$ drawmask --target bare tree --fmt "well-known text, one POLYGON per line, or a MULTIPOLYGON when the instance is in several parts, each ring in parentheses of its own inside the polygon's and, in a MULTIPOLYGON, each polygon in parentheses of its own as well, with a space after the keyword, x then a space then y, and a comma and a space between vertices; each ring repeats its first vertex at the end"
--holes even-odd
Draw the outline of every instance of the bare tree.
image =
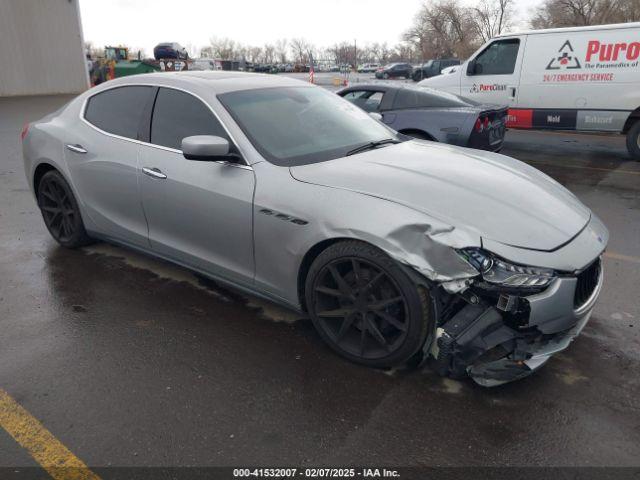
POLYGON ((275 55, 279 63, 287 63, 288 43, 288 39, 278 39, 275 44, 275 55))
POLYGON ((239 56, 237 51, 239 46, 234 40, 225 37, 223 38, 212 37, 210 40, 211 52, 213 57, 225 60, 232 60, 239 56))
POLYGON ((478 34, 468 8, 461 6, 458 0, 443 0, 433 1, 424 4, 415 17, 413 26, 404 33, 404 40, 413 44, 423 58, 454 56, 462 58, 467 56, 475 50, 480 42, 478 34))
POLYGON ((513 0, 487 0, 478 4, 478 6, 469 9, 470 18, 477 34, 481 39, 483 43, 498 35, 512 26, 513 6, 513 0))
POLYGON ((309 53, 313 51, 314 48, 313 45, 303 38, 294 38, 290 41, 290 45, 295 59, 298 63, 305 64, 309 62, 309 53))
POLYGON ((275 46, 271 44, 265 44, 262 49, 262 61, 265 63, 270 64, 275 62, 276 60, 275 50, 275 46))
POLYGON ((261 47, 251 46, 247 46, 245 54, 241 56, 247 59, 246 60, 250 62, 257 63, 262 60, 263 52, 261 47))
POLYGON ((531 21, 531 25, 535 28, 545 28, 594 25, 635 21, 640 20, 640 0, 545 0, 543 4, 537 8, 531 21))

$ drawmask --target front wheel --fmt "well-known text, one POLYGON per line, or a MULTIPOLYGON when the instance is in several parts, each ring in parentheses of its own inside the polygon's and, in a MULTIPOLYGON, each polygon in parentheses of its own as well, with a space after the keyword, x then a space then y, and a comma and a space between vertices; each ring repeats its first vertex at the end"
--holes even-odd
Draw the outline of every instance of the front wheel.
POLYGON ((343 241, 330 246, 318 256, 311 266, 305 283, 305 298, 310 317, 323 340, 334 350, 351 361, 373 367, 390 367, 403 364, 423 346, 429 332, 433 327, 433 318, 430 298, 425 289, 415 284, 396 262, 379 249, 363 242, 355 241, 343 241))
POLYGON ((70 248, 75 248, 89 244, 92 240, 87 234, 80 214, 80 210, 70 187, 62 175, 57 170, 51 170, 44 174, 38 183, 37 199, 46 227, 54 239, 63 246, 70 248))
POLYGON ((637 120, 628 132, 626 138, 627 148, 630 154, 636 161, 640 161, 640 120, 637 120))

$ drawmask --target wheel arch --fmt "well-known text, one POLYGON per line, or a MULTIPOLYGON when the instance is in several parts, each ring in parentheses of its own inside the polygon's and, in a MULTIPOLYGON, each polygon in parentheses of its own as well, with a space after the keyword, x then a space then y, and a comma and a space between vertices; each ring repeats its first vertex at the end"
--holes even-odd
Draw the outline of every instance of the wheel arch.
POLYGON ((335 237, 322 240, 311 246, 305 254, 298 269, 297 282, 297 290, 299 302, 302 311, 306 312, 305 288, 306 278, 313 261, 325 250, 332 245, 341 241, 346 241, 359 240, 359 239, 348 237, 335 237))
POLYGON ((621 133, 625 134, 629 133, 628 132, 633 126, 636 122, 640 121, 640 107, 637 108, 631 112, 626 121, 622 131, 621 133))
POLYGON ((33 191, 37 201, 38 193, 38 189, 40 181, 45 174, 50 171, 54 170, 60 173, 64 178, 64 174, 57 168, 52 164, 48 162, 44 161, 37 165, 34 171, 32 180, 33 182, 33 191))
POLYGON ((400 133, 407 135, 411 135, 412 133, 416 134, 420 134, 425 136, 428 137, 427 140, 432 141, 437 141, 433 135, 424 130, 415 128, 407 128, 405 129, 399 130, 399 134, 400 133))

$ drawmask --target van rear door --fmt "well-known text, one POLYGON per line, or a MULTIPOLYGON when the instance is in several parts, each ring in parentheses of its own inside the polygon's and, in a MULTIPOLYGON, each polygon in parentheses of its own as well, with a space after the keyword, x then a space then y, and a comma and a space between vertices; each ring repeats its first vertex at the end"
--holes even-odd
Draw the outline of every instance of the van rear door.
POLYGON ((526 36, 516 36, 496 39, 486 45, 462 67, 461 78, 461 95, 479 102, 511 106, 515 104, 517 100, 522 62, 525 46, 526 36))

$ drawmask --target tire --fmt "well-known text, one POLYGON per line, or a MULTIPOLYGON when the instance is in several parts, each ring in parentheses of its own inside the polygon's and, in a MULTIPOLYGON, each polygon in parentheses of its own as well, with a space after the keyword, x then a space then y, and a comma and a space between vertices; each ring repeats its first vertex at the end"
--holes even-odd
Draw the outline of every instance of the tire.
POLYGON ((308 311, 314 325, 322 338, 333 350, 353 362, 372 367, 386 368, 401 365, 413 356, 424 344, 428 334, 433 328, 433 310, 430 297, 425 289, 415 284, 396 261, 374 246, 358 241, 342 241, 332 245, 322 252, 312 263, 305 282, 305 298, 308 311))
POLYGON ((53 238, 61 245, 68 248, 77 248, 92 243, 92 239, 87 235, 76 200, 69 185, 62 175, 57 170, 51 170, 44 174, 39 181, 37 199, 46 227, 53 238))
POLYGON ((637 120, 630 129, 627 133, 626 139, 626 143, 629 153, 636 161, 640 161, 640 120, 637 120))

